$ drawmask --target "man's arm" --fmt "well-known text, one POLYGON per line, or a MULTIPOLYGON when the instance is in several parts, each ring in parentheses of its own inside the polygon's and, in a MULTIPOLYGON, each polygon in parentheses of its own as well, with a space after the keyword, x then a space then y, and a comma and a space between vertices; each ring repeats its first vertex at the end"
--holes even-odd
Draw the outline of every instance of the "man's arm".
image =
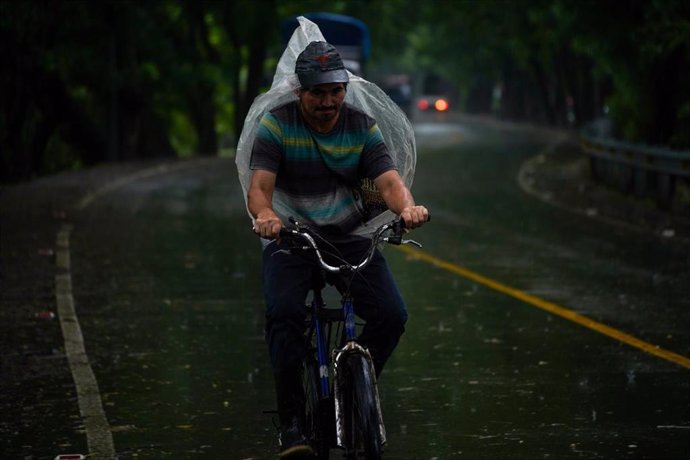
POLYGON ((374 183, 381 194, 389 209, 396 214, 400 215, 405 222, 406 227, 410 229, 418 227, 424 224, 428 219, 428 210, 423 206, 419 206, 415 204, 414 199, 411 193, 396 170, 390 170, 383 173, 374 179, 374 183))
POLYGON ((273 210, 272 203, 273 192, 275 187, 276 174, 272 172, 264 170, 254 170, 252 176, 247 196, 248 198, 247 203, 249 211, 255 219, 255 223, 254 230, 256 234, 264 238, 272 239, 277 238, 282 227, 282 223, 280 219, 273 210))

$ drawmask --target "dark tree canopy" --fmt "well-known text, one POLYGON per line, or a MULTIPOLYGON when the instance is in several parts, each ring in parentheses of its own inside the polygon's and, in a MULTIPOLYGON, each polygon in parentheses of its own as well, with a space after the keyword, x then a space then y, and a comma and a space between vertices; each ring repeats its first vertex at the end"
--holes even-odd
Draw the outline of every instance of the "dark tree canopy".
MULTIPOLYGON (((103 162, 167 156, 214 155, 234 146, 250 103, 268 84, 283 47, 279 35, 279 21, 290 16, 324 9, 324 3, 313 1, 238 0, 85 1, 0 0, 0 174, 3 181, 27 179, 36 175, 103 162)), ((368 79, 395 73, 406 73, 419 83, 434 76, 457 98, 457 105, 464 111, 564 127, 576 127, 605 114, 613 118, 624 140, 690 149, 690 3, 684 0, 436 0, 428 3, 411 0, 345 0, 328 3, 329 11, 358 17, 370 27, 373 46, 372 60, 367 64, 368 79)))

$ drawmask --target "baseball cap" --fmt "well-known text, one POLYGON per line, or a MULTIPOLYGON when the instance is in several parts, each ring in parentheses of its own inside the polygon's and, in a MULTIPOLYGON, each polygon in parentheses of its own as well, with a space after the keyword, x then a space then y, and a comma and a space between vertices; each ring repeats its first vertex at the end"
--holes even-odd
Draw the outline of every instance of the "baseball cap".
POLYGON ((322 41, 313 41, 300 53, 296 61, 295 70, 301 86, 305 88, 320 84, 331 83, 346 83, 350 80, 340 55, 334 46, 322 41))

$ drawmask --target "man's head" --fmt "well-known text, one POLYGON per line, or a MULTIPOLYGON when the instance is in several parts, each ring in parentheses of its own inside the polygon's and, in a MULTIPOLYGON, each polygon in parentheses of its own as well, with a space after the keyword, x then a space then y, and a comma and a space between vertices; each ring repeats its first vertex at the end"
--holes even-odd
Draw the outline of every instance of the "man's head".
POLYGON ((299 56, 296 62, 295 71, 299 79, 301 87, 297 92, 299 98, 301 111, 308 124, 314 129, 321 132, 327 132, 334 126, 337 120, 346 94, 349 78, 339 54, 333 46, 325 42, 311 42, 299 56))
POLYGON ((328 83, 346 83, 350 80, 340 55, 335 47, 325 42, 315 41, 309 44, 300 54, 297 59, 295 67, 295 73, 297 74, 301 87, 304 89, 317 85, 328 83))

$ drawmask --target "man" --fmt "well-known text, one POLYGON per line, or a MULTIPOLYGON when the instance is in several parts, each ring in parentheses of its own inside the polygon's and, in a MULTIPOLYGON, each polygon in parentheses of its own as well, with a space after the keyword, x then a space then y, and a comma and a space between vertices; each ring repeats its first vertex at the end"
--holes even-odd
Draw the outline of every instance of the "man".
MULTIPOLYGON (((311 42, 297 58, 295 70, 300 83, 297 100, 273 109, 262 117, 252 151, 251 164, 252 176, 247 195, 247 206, 255 221, 255 232, 264 239, 263 268, 264 293, 266 301, 266 338, 274 371, 280 427, 281 457, 304 455, 310 451, 302 434, 304 399, 301 384, 301 364, 304 354, 305 300, 310 284, 313 263, 294 255, 277 252, 283 245, 277 238, 288 217, 293 217, 315 229, 339 249, 345 258, 355 261, 368 249, 369 240, 360 236, 364 219, 370 217, 363 206, 358 184, 367 180, 372 181, 388 209, 402 217, 408 229, 419 227, 428 219, 427 208, 417 205, 397 171, 375 120, 344 102, 349 79, 340 55, 333 46, 324 42, 311 42)), ((406 308, 384 259, 377 250, 375 258, 364 272, 367 283, 356 277, 351 286, 356 313, 367 322, 358 341, 370 350, 378 375, 398 342, 407 319, 406 308), (370 285, 375 285, 379 298, 369 304, 357 302, 358 298, 371 299, 370 285)))

